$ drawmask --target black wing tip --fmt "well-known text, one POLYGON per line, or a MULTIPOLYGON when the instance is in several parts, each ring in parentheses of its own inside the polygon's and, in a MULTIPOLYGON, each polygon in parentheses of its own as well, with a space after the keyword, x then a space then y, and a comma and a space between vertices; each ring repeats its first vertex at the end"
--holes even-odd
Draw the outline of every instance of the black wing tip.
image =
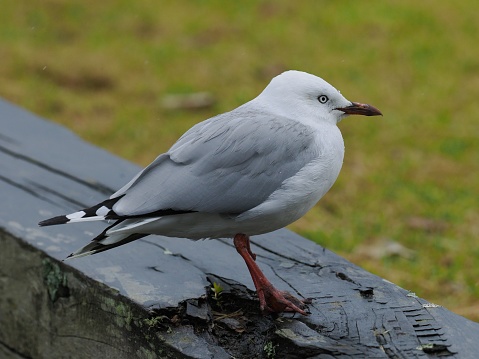
POLYGON ((64 215, 60 216, 59 216, 44 220, 38 223, 39 226, 41 227, 55 225, 65 224, 69 222, 69 219, 64 215))
POLYGON ((75 256, 75 255, 76 254, 72 253, 70 254, 61 261, 63 262, 75 256))

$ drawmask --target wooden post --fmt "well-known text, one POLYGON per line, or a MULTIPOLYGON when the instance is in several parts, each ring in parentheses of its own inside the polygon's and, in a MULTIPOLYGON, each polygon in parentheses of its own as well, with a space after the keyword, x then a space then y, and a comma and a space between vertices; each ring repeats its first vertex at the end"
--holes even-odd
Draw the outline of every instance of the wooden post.
POLYGON ((260 266, 275 285, 296 295, 313 298, 309 317, 284 314, 276 318, 261 315, 247 268, 229 240, 194 241, 156 236, 151 236, 98 255, 62 262, 66 256, 86 243, 105 227, 100 223, 71 224, 59 227, 38 228, 37 222, 48 217, 71 212, 94 204, 107 197, 132 177, 139 168, 81 140, 67 130, 1 100, 0 101, 0 358, 310 358, 397 358, 432 357, 476 358, 479 354, 479 325, 431 303, 383 279, 371 274, 320 246, 286 230, 253 237, 253 248, 260 266), (213 286, 223 289, 221 293, 212 291, 213 286))

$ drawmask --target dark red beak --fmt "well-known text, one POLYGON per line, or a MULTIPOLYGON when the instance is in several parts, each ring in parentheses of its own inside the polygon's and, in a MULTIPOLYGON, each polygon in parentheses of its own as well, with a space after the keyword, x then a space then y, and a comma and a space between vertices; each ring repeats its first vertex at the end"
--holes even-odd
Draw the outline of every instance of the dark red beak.
POLYGON ((382 113, 376 108, 370 105, 355 102, 351 102, 353 103, 349 106, 342 108, 336 108, 336 110, 338 110, 342 111, 346 114, 355 115, 374 116, 381 115, 382 117, 382 113))

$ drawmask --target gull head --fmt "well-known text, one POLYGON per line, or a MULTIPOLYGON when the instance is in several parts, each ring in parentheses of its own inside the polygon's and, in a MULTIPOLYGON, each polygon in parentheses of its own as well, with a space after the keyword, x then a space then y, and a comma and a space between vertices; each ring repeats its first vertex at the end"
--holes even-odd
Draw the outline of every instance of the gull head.
POLYGON ((347 100, 339 91, 327 82, 320 78, 305 72, 291 70, 282 73, 274 78, 257 98, 264 105, 268 106, 269 110, 289 117, 303 120, 324 121, 336 124, 346 116, 355 114, 358 115, 370 116, 383 115, 380 111, 373 106, 347 100))

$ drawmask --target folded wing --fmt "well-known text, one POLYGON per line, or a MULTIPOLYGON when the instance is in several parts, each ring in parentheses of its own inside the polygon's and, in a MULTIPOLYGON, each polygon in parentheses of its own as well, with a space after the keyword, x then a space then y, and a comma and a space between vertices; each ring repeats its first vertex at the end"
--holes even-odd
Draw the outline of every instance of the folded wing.
POLYGON ((313 145, 314 137, 309 127, 287 118, 274 117, 266 113, 248 112, 241 107, 233 111, 210 119, 194 126, 179 139, 168 152, 160 156, 124 187, 111 196, 112 199, 122 196, 112 208, 120 217, 139 216, 167 209, 174 211, 194 211, 212 213, 239 214, 260 204, 272 193, 281 186, 284 180, 294 175, 304 166, 319 155, 313 145))

